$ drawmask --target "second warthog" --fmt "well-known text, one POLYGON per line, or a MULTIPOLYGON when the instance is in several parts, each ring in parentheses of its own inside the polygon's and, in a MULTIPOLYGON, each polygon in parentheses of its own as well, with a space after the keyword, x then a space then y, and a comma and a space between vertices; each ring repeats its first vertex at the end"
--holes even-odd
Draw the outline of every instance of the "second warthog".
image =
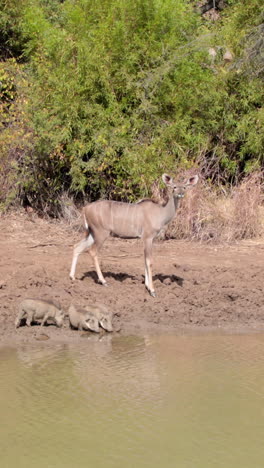
POLYGON ((80 307, 75 307, 74 305, 70 305, 69 309, 68 310, 69 319, 71 327, 80 330, 86 330, 93 331, 99 333, 99 322, 96 316, 92 313, 80 307))
POLYGON ((59 304, 55 304, 52 300, 27 298, 22 301, 19 305, 19 309, 17 317, 15 322, 15 326, 17 329, 20 325, 22 319, 26 319, 26 325, 30 326, 32 322, 41 322, 41 326, 43 326, 47 320, 52 319, 58 327, 62 327, 64 318, 64 313, 59 304))
POLYGON ((109 311, 105 305, 101 304, 96 304, 98 305, 89 305, 85 306, 85 310, 89 312, 95 316, 103 329, 109 332, 113 332, 112 322, 112 318, 113 314, 109 311))

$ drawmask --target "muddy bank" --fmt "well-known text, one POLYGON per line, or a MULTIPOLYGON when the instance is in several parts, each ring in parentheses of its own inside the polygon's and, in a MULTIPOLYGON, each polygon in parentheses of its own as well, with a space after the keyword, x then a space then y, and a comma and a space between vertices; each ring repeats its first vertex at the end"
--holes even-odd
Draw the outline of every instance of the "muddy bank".
POLYGON ((210 330, 237 331, 253 330, 258 331, 264 330, 264 300, 263 289, 264 239, 257 242, 245 242, 230 246, 212 246, 173 240, 154 243, 154 281, 157 297, 153 298, 145 291, 143 274, 144 266, 141 240, 131 240, 107 239, 101 253, 102 270, 110 287, 103 287, 97 284, 91 257, 86 253, 82 254, 78 263, 75 282, 71 282, 68 276, 71 262, 73 244, 82 236, 66 224, 49 222, 37 218, 31 219, 23 215, 0 217, 0 298, 0 344, 16 342, 27 342, 46 339, 58 341, 77 341, 88 337, 69 329, 67 318, 61 330, 50 324, 41 330, 38 326, 20 327, 16 332, 14 326, 18 302, 26 297, 40 297, 53 299, 60 302, 66 310, 71 303, 82 305, 99 301, 107 304, 114 314, 113 326, 116 332, 124 334, 137 333, 185 333, 210 330))

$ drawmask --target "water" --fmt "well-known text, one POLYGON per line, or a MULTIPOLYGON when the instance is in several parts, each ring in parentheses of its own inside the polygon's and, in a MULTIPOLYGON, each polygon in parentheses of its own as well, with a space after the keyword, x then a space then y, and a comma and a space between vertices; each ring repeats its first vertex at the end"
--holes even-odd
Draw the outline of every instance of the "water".
POLYGON ((89 340, 84 338, 80 345, 51 345, 47 343, 0 350, 0 468, 73 468, 77 467, 116 468, 264 468, 264 335, 239 335, 115 337, 109 334, 99 341, 96 335, 89 340))

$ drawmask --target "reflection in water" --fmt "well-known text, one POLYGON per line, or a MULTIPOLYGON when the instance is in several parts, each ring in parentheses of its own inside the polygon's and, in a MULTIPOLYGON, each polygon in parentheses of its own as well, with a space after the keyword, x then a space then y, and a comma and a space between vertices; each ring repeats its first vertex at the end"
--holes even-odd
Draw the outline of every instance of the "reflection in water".
POLYGON ((0 434, 1 468, 71 468, 75 467, 118 468, 164 467, 197 468, 262 468, 264 453, 262 437, 264 432, 263 404, 264 386, 264 335, 220 336, 168 336, 124 337, 107 334, 101 337, 93 335, 83 339, 79 345, 50 345, 46 343, 0 350, 0 411, 1 417, 0 434))

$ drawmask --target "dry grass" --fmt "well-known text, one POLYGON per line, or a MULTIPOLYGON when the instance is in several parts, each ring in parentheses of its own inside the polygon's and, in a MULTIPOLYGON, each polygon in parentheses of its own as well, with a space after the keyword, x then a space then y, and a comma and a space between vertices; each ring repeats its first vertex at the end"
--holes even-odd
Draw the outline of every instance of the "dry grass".
POLYGON ((63 222, 65 222, 72 228, 70 229, 76 230, 78 231, 83 230, 83 223, 82 210, 77 208, 74 202, 72 197, 70 197, 67 193, 63 193, 59 199, 59 204, 60 208, 59 215, 59 220, 63 222))
POLYGON ((264 225, 263 208, 264 194, 263 173, 259 172, 250 175, 238 186, 231 189, 227 192, 222 189, 214 189, 205 181, 201 180, 198 186, 192 189, 181 203, 175 218, 169 225, 164 234, 164 238, 171 238, 217 242, 231 242, 244 239, 256 238, 264 234, 264 225))

